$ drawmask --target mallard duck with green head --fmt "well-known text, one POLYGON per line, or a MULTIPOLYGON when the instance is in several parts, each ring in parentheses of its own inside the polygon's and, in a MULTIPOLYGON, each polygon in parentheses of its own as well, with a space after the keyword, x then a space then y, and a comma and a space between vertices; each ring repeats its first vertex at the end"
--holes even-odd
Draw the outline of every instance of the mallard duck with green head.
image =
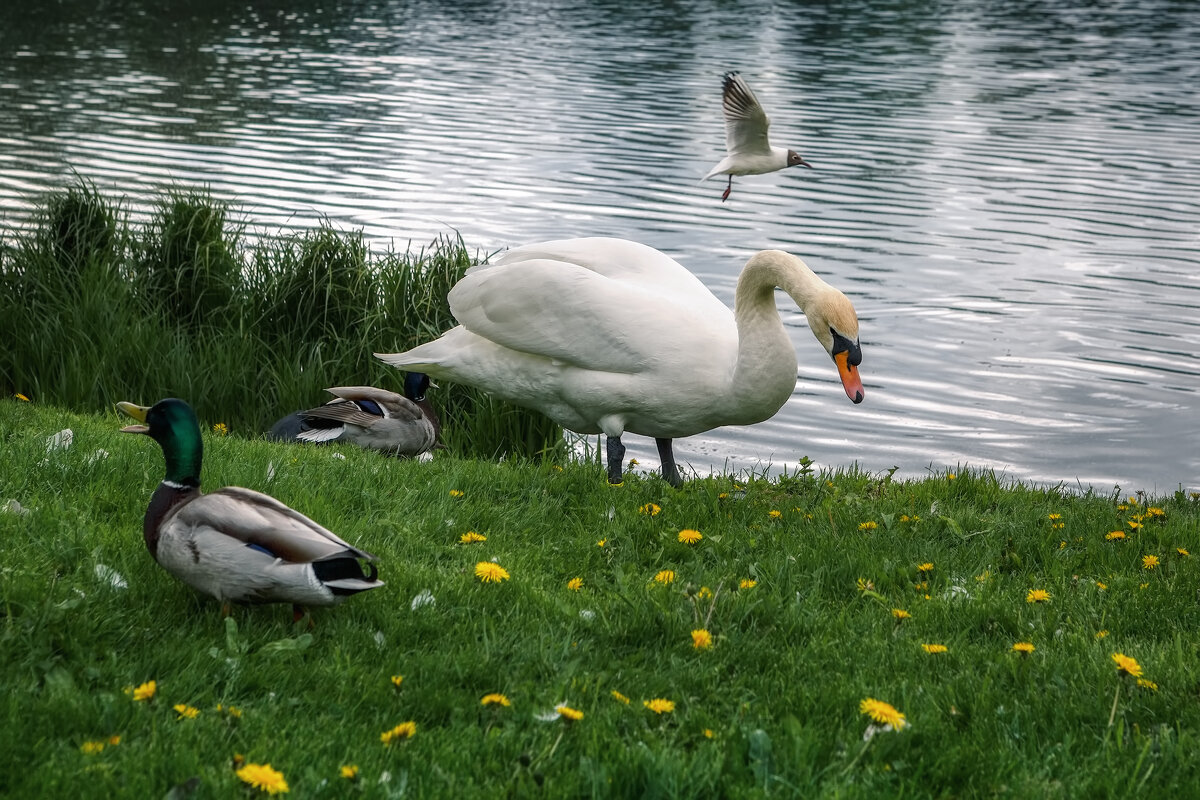
POLYGON ((182 400, 169 398, 147 408, 125 402, 117 403, 118 410, 142 423, 121 428, 123 432, 149 435, 161 446, 166 464, 166 475, 153 494, 144 518, 144 539, 149 552, 163 568, 193 588, 219 600, 227 614, 231 603, 293 603, 298 619, 304 607, 336 605, 350 595, 385 585, 376 578, 375 557, 353 546, 319 524, 268 495, 245 488, 228 487, 206 494, 199 491, 203 448, 198 420, 192 408, 182 400))

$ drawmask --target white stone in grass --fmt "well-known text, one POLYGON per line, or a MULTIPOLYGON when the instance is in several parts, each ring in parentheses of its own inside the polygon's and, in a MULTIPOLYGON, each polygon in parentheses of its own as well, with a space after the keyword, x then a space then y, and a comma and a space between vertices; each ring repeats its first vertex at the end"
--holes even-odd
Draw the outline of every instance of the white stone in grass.
POLYGON ((607 517, 610 522, 614 519, 615 515, 615 507, 609 506, 607 513, 607 517))
POLYGON ((69 449, 73 442, 74 435, 72 429, 65 429, 57 433, 47 439, 47 445, 46 449, 48 453, 58 450, 64 450, 69 449))
POLYGON ((88 457, 86 462, 89 467, 93 465, 98 461, 105 459, 109 456, 109 452, 101 448, 96 450, 88 457))
POLYGON ((579 613, 580 618, 584 620, 590 622, 595 618, 595 612, 589 609, 581 609, 579 613))
POLYGON ((418 455, 416 458, 419 462, 429 462, 433 460, 433 456, 431 452, 425 451, 418 455))
POLYGON ((332 455, 333 458, 341 460, 346 460, 346 456, 344 454, 335 452, 332 455))
POLYGON ((94 572, 96 576, 101 582, 106 583, 115 589, 127 589, 128 585, 125 579, 114 569, 102 563, 96 563, 94 567, 94 572))
POLYGON ((413 612, 422 607, 436 605, 436 599, 430 590, 425 589, 420 592, 412 599, 410 607, 413 612))
POLYGON ((267 467, 266 476, 266 482, 268 483, 272 482, 274 478, 276 473, 275 466, 273 462, 269 462, 267 467))
POLYGON ((550 710, 550 711, 538 713, 534 715, 535 719, 542 722, 553 722, 557 720, 561 717, 561 713, 555 709, 550 710))
POLYGON ((26 515, 30 513, 30 510, 24 507, 15 499, 9 499, 0 506, 0 512, 21 515, 26 515))
POLYGON ((382 650, 385 646, 386 640, 385 636, 382 631, 376 631, 374 635, 374 640, 377 648, 382 650))

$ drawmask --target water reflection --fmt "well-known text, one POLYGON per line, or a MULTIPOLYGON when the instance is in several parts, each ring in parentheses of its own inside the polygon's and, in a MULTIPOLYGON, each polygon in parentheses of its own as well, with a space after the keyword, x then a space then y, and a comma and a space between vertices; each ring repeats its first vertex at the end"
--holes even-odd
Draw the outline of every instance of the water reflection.
MULTIPOLYGON (((677 455, 700 469, 793 463, 801 457, 912 474, 966 463, 1000 468, 1017 478, 1165 489, 1200 485, 1200 336, 1198 100, 1200 9, 1174 2, 1032 2, 939 7, 903 2, 845 4, 664 2, 631 13, 626 3, 245 2, 103 5, 68 1, 0 11, 0 178, 0 228, 25 225, 33 196, 75 171, 127 196, 136 217, 152 192, 171 183, 208 184, 262 229, 312 226, 325 216, 384 241, 424 243, 452 228, 483 251, 547 238, 601 234, 636 238, 676 255, 730 303, 738 269, 753 250, 775 246, 796 253, 853 296, 863 321, 865 405, 851 407, 796 308, 780 300, 801 360, 796 395, 773 421, 680 441, 677 455), (724 150, 718 88, 725 69, 742 69, 772 114, 772 137, 795 145, 817 168, 742 179, 728 203, 720 203, 721 182, 698 180, 724 150)), ((655 457, 631 438, 632 452, 649 465, 655 457)))

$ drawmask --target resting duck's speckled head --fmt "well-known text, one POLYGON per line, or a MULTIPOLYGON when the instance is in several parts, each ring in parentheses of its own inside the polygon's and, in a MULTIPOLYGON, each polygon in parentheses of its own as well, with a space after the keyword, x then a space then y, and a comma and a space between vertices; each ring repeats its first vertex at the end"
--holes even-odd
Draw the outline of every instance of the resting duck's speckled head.
POLYGON ((199 423, 194 411, 184 400, 169 398, 160 401, 151 407, 144 407, 126 402, 117 403, 118 410, 144 424, 122 427, 122 432, 148 435, 158 443, 163 451, 167 469, 166 480, 183 485, 198 486, 203 449, 199 423))

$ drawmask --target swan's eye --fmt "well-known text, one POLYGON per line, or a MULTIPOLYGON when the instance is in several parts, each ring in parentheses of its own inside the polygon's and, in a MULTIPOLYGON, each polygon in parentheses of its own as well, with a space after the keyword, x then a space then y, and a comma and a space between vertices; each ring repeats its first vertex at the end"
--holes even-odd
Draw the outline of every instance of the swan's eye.
POLYGON ((857 366, 861 363, 862 354, 860 346, 857 341, 852 341, 839 333, 831 327, 830 332, 833 338, 833 342, 832 355, 836 355, 842 352, 848 352, 847 360, 850 365, 857 366))

